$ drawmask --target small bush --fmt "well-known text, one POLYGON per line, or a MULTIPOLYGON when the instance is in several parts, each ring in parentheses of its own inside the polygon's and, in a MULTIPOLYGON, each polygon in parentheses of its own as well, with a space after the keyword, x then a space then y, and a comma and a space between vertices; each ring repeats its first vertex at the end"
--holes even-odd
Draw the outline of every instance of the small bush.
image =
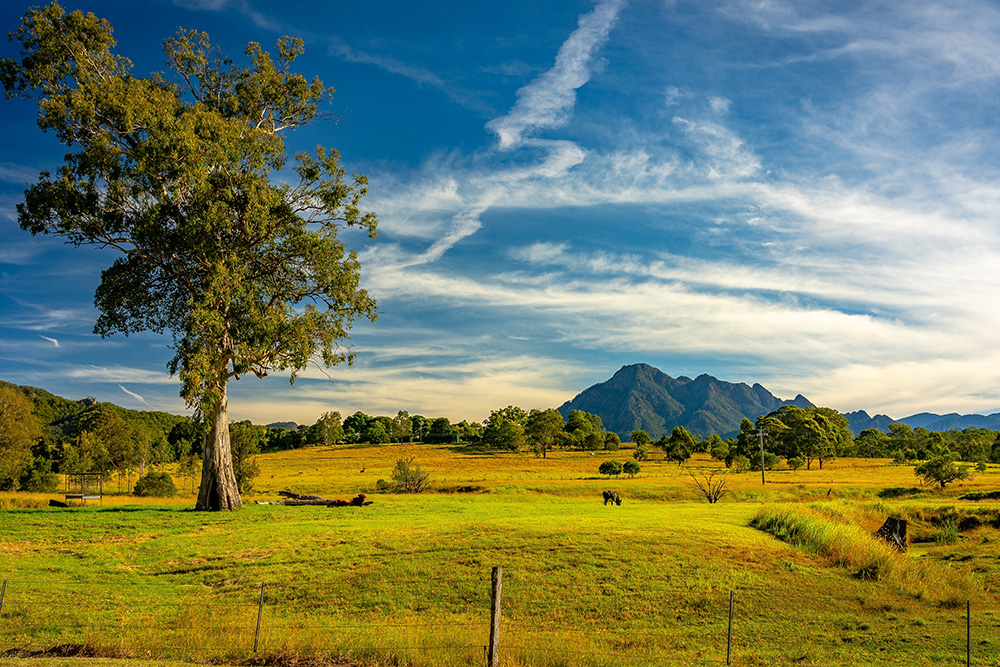
POLYGON ((177 495, 177 489, 170 475, 165 472, 151 472, 138 480, 134 488, 134 495, 148 497, 169 497, 177 495))
POLYGON ((397 460, 395 468, 392 474, 392 483, 391 488, 394 492, 401 493, 420 493, 426 489, 429 485, 429 473, 424 472, 418 465, 413 465, 414 457, 408 459, 402 458, 397 460))

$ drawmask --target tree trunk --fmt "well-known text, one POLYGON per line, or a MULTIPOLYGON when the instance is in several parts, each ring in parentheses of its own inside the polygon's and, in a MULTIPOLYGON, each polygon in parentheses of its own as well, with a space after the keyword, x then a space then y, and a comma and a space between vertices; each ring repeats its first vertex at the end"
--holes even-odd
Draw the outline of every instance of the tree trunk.
POLYGON ((225 385, 223 385, 219 401, 212 415, 205 415, 209 429, 205 438, 201 482, 196 506, 196 510, 235 510, 241 507, 242 503, 234 473, 231 453, 228 412, 228 399, 225 385))

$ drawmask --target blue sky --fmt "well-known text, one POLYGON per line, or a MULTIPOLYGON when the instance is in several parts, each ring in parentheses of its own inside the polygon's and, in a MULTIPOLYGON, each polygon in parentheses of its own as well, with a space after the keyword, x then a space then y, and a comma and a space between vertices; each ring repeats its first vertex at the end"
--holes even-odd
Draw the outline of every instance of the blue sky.
MULTIPOLYGON (((783 399, 802 393, 819 405, 902 417, 920 411, 994 412, 1000 410, 1000 224, 1000 6, 989 2, 648 1, 291 3, 251 0, 65 3, 109 19, 137 74, 164 69, 160 43, 180 26, 204 30, 227 52, 236 56, 248 40, 270 47, 283 33, 304 38, 307 48, 296 69, 337 88, 331 108, 342 120, 310 126, 289 137, 292 150, 322 145, 339 148, 349 169, 371 177, 368 205, 380 218, 380 238, 347 237, 362 256, 365 286, 379 299, 380 318, 354 328, 355 366, 306 370, 292 388, 285 378, 243 379, 231 386, 231 417, 311 423, 325 410, 394 414, 399 411, 482 421, 494 407, 555 407, 629 363, 646 362, 673 376, 707 373, 728 381, 759 382, 783 399)), ((0 101, 0 378, 74 398, 92 396, 137 409, 183 410, 176 379, 167 374, 168 340, 151 334, 101 339, 93 334, 93 292, 112 255, 19 231, 14 208, 26 183, 59 164, 63 149, 35 126, 35 109, 25 101, 0 101)), ((0 28, 13 29, 28 5, 3 3, 0 28)))

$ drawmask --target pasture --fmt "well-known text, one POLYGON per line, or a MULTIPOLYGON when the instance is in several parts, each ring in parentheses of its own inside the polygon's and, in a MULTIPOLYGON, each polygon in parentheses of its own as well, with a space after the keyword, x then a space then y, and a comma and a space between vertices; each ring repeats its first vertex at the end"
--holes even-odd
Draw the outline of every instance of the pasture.
POLYGON ((452 446, 389 445, 374 447, 322 447, 262 455, 256 489, 240 512, 213 514, 191 512, 192 494, 156 501, 106 495, 102 505, 65 510, 42 507, 51 495, 0 494, 0 577, 8 582, 0 616, 0 650, 21 649, 0 658, 6 664, 52 667, 62 665, 205 664, 482 665, 489 634, 491 569, 503 567, 501 665, 518 666, 710 665, 732 665, 963 665, 968 648, 975 665, 1000 665, 1000 503, 957 500, 963 492, 1000 489, 997 467, 944 490, 902 491, 880 499, 882 489, 918 487, 912 467, 855 459, 834 460, 823 470, 769 471, 763 487, 759 472, 728 475, 729 494, 712 506, 692 487, 689 472, 702 473, 720 465, 700 454, 683 466, 656 460, 643 462, 640 476, 609 480, 596 473, 601 460, 630 458, 631 451, 589 453, 556 451, 544 459, 512 454, 490 455, 452 446), (431 475, 431 491, 409 496, 375 493, 377 479, 389 479, 397 458, 411 458, 431 475), (365 492, 375 504, 362 508, 268 506, 282 489, 334 498, 365 492), (907 555, 888 553, 869 538, 889 513, 910 520, 911 548, 907 555), (60 645, 83 646, 84 659, 40 653, 60 645), (620 507, 602 505, 601 491, 613 488, 625 500, 620 507), (966 647, 967 603, 972 609, 972 646, 966 647), (732 644, 727 643, 730 593, 734 601, 732 644))

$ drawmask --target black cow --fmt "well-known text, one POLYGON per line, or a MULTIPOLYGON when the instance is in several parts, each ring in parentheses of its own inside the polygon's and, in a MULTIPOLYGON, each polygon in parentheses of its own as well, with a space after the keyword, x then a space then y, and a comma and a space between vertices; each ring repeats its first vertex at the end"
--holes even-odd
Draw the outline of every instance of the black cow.
POLYGON ((613 502, 620 507, 622 501, 616 492, 612 491, 604 491, 602 495, 603 495, 604 503, 605 507, 609 502, 613 502))

